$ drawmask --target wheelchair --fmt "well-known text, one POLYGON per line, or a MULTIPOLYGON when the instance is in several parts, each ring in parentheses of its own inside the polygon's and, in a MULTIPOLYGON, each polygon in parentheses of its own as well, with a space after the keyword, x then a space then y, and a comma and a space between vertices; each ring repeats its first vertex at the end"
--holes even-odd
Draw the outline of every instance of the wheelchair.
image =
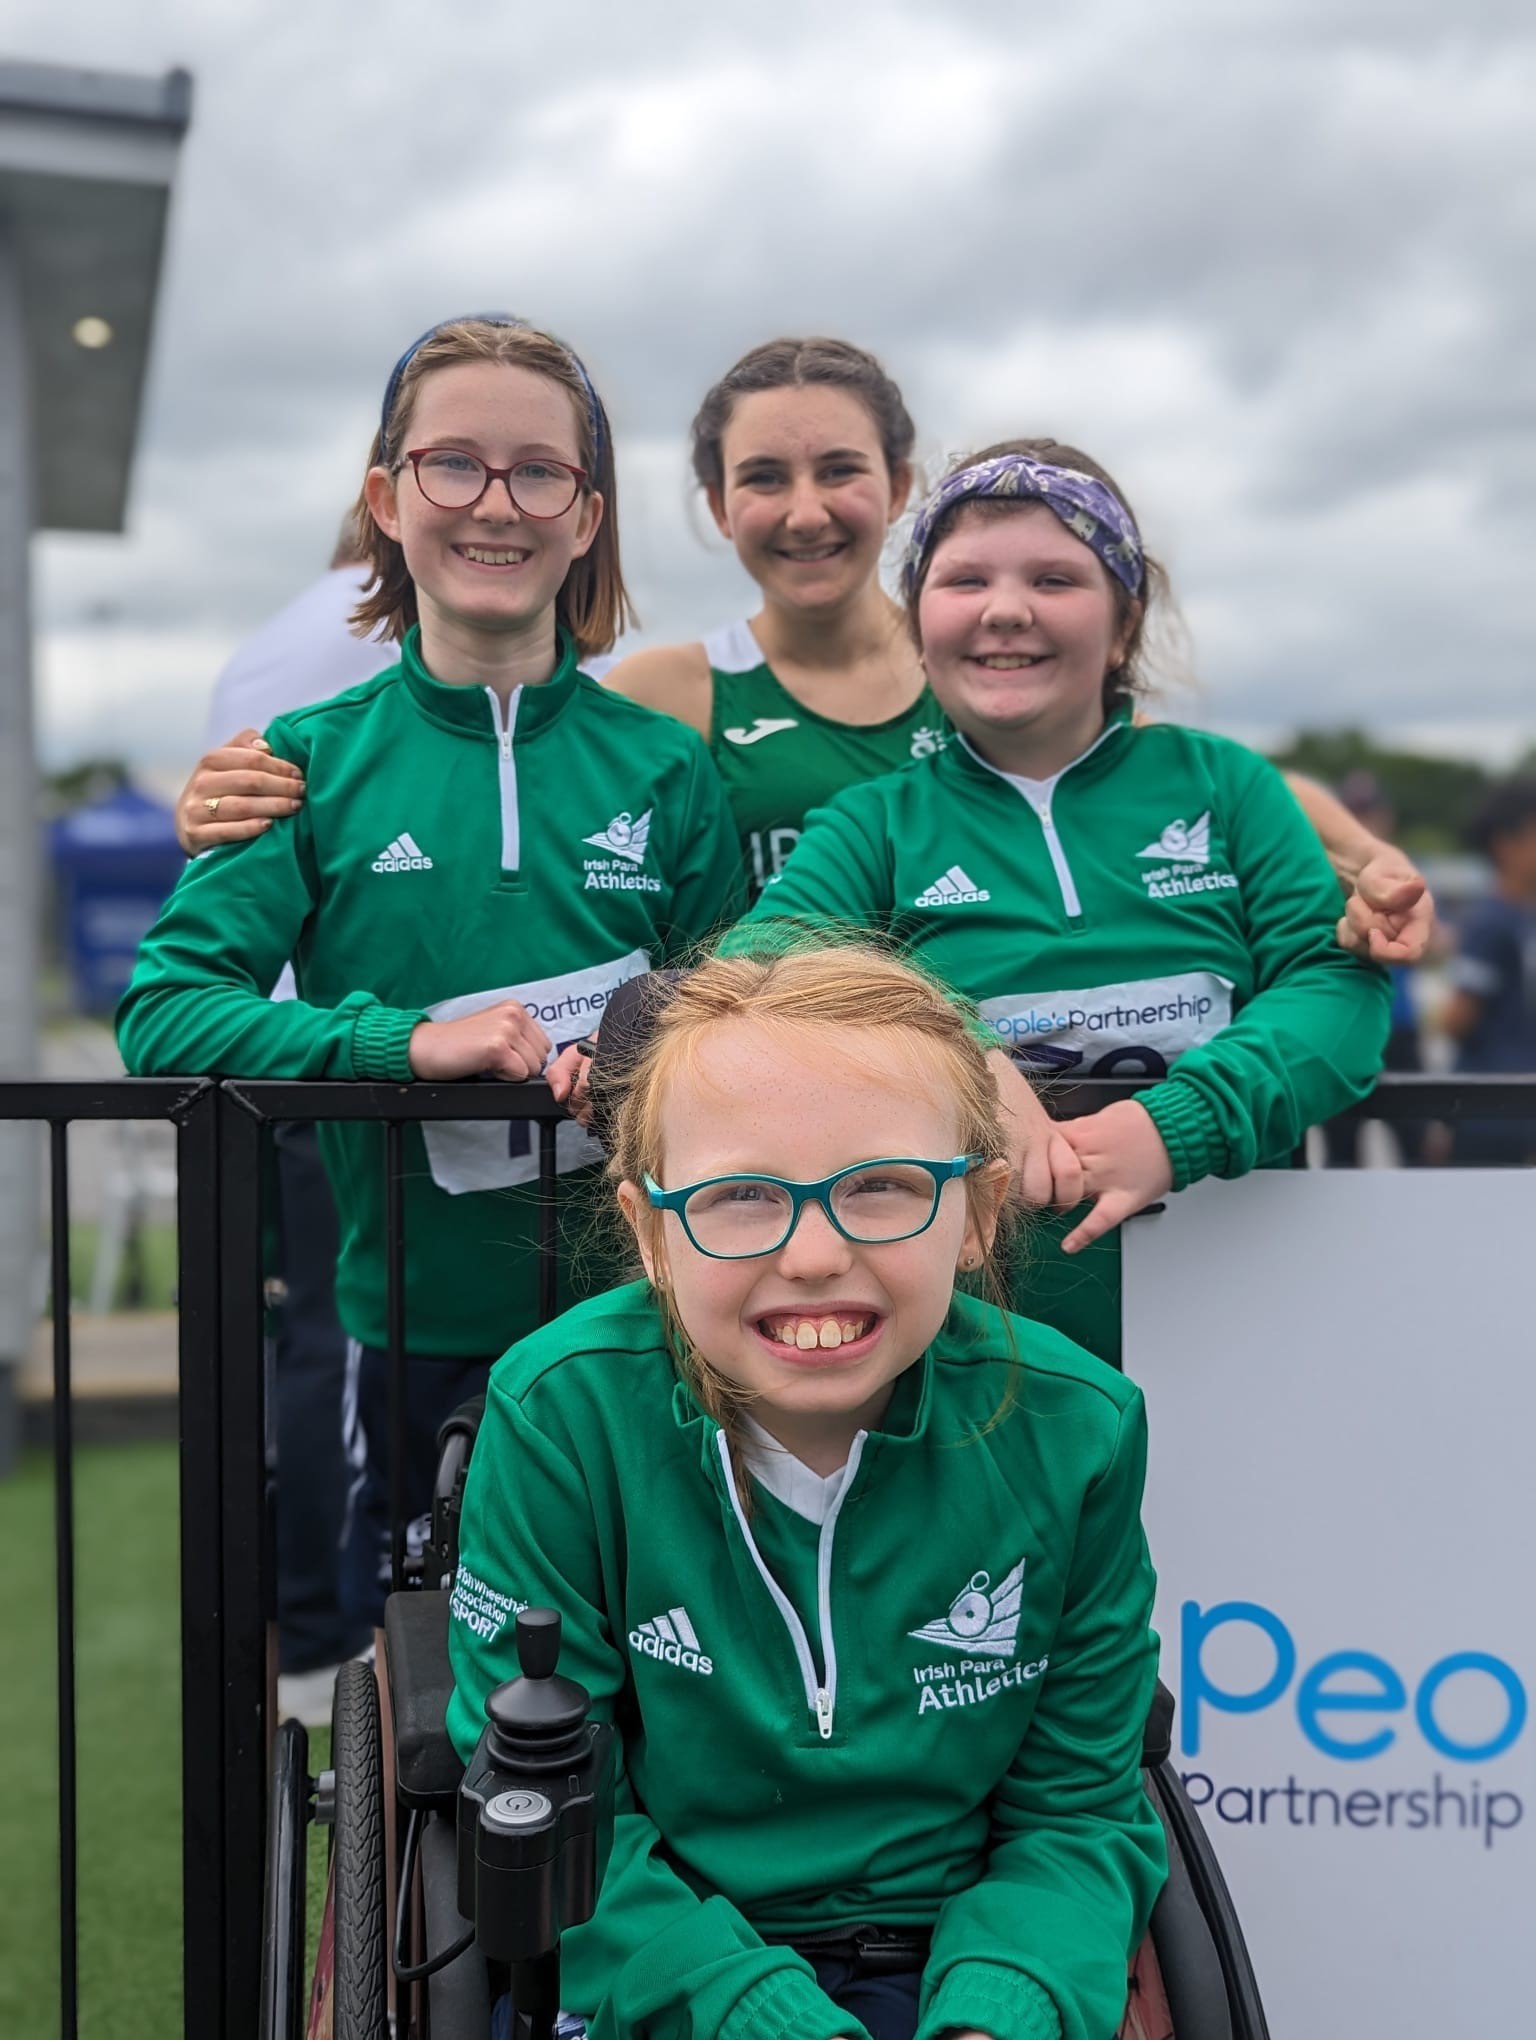
MULTIPOLYGON (((429 1536, 406 1587, 388 1597, 379 1663, 342 1666, 333 1704, 331 1764, 318 1778, 307 1775, 307 1732, 294 1720, 280 1724, 275 1739, 269 1801, 260 2040, 489 2040, 493 2003, 510 1988, 517 2040, 555 2036, 559 1962, 555 1952, 513 1966, 486 1953, 487 1932, 461 1913, 459 1829, 466 1772, 443 1727, 453 1681, 448 1654, 448 1613, 465 1479, 484 1398, 461 1409, 443 1428, 429 1536), (327 1824, 331 1840, 326 1908, 313 1982, 304 1990, 306 1840, 310 1822, 327 1824)), ((1214 1851, 1171 1761, 1173 1698, 1159 1685, 1143 1739, 1144 1782, 1167 1838, 1170 1871, 1129 1974, 1127 2010, 1115 2040, 1268 2040, 1268 2030, 1247 1946, 1214 1851)), ((598 1872, 586 1863, 589 1904, 598 1872)))

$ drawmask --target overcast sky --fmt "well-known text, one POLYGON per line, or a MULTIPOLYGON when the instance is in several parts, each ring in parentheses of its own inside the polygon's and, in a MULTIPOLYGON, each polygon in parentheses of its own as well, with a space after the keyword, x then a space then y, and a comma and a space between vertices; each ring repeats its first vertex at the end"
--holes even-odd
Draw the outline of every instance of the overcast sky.
POLYGON ((134 0, 8 0, 0 54, 154 72, 182 62, 195 76, 127 536, 41 539, 36 551, 39 723, 49 762, 122 750, 164 770, 196 755, 212 678, 235 643, 323 566, 339 514, 356 489, 384 377, 402 344, 435 318, 488 305, 517 310, 571 339, 587 360, 616 421, 626 568, 650 641, 694 636, 750 607, 752 588, 690 500, 684 435, 698 397, 745 347, 780 332, 829 331, 875 348, 904 387, 929 460, 1007 434, 1045 431, 1083 443, 1118 473, 1182 598, 1201 688, 1178 711, 1250 735, 1343 722, 1503 758, 1536 737, 1529 560, 1536 547, 1536 348, 1531 299, 1536 232, 1536 37, 1528 7, 1487 0, 1110 0, 1072 9, 1017 0, 776 0, 774 5, 382 0, 134 0))

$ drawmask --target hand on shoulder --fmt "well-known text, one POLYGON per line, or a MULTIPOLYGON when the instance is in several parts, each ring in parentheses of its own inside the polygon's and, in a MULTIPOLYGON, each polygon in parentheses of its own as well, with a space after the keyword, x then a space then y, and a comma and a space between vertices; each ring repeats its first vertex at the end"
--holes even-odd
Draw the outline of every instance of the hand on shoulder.
POLYGON ((713 707, 713 678, 703 644, 695 642, 638 650, 620 659, 604 676, 602 684, 638 702, 680 720, 708 739, 711 732, 713 707))
POLYGON ((306 785, 298 766, 273 754, 265 739, 253 728, 247 728, 202 757, 175 803, 176 832, 182 847, 192 856, 223 843, 245 840, 265 832, 273 820, 289 816, 302 808, 306 785))

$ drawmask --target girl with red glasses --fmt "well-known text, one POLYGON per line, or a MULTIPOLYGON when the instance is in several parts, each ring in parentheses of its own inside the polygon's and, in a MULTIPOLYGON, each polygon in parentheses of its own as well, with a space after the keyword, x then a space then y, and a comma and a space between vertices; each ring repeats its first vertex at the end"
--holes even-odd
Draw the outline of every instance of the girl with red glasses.
MULTIPOLYGON (((701 939, 733 904, 736 844, 719 778, 695 733, 595 684, 580 662, 607 649, 628 612, 617 539, 612 431, 585 367, 565 344, 510 317, 468 317, 433 328, 402 355, 389 379, 355 514, 360 554, 372 571, 353 625, 399 643, 399 662, 339 696, 280 717, 266 731, 272 753, 299 769, 308 792, 300 811, 194 861, 144 945, 118 1024, 131 1071, 374 1079, 537 1078, 560 1048, 592 1032, 617 985, 701 939), (291 957, 299 997, 268 997, 291 957)), ((483 1382, 490 1360, 537 1322, 536 1167, 527 1126, 480 1122, 408 1128, 405 1174, 412 1513, 429 1507, 436 1425, 483 1382)), ((387 1509, 384 1196, 375 1129, 359 1122, 321 1131, 343 1228, 336 1305, 352 1342, 344 1418, 356 1476, 344 1596, 354 1611, 378 1614, 387 1509)), ((560 1167, 568 1172, 594 1160, 598 1150, 571 1125, 561 1129, 560 1167)))

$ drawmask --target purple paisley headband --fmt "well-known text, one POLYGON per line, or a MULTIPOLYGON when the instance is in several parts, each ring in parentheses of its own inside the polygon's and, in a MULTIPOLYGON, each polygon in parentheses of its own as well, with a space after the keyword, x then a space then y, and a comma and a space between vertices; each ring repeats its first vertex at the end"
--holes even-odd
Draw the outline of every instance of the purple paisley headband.
MULTIPOLYGON (((381 408, 380 427, 381 448, 387 441, 389 425, 403 374, 410 361, 424 344, 448 327, 465 323, 478 323, 527 331, 536 331, 524 318, 504 313, 475 313, 439 322, 419 335, 401 355, 390 374, 381 408)), ((589 423, 597 460, 601 461, 605 435, 603 410, 584 364, 566 342, 557 341, 576 371, 585 393, 589 423)))
POLYGON ((925 566, 939 519, 956 505, 969 500, 1033 500, 1044 504, 1074 536, 1083 541, 1133 597, 1140 593, 1143 579, 1143 553, 1139 533, 1126 507, 1108 486, 1087 474, 1017 454, 1005 454, 970 465, 947 476, 930 495, 917 515, 901 569, 902 592, 911 601, 925 566))

